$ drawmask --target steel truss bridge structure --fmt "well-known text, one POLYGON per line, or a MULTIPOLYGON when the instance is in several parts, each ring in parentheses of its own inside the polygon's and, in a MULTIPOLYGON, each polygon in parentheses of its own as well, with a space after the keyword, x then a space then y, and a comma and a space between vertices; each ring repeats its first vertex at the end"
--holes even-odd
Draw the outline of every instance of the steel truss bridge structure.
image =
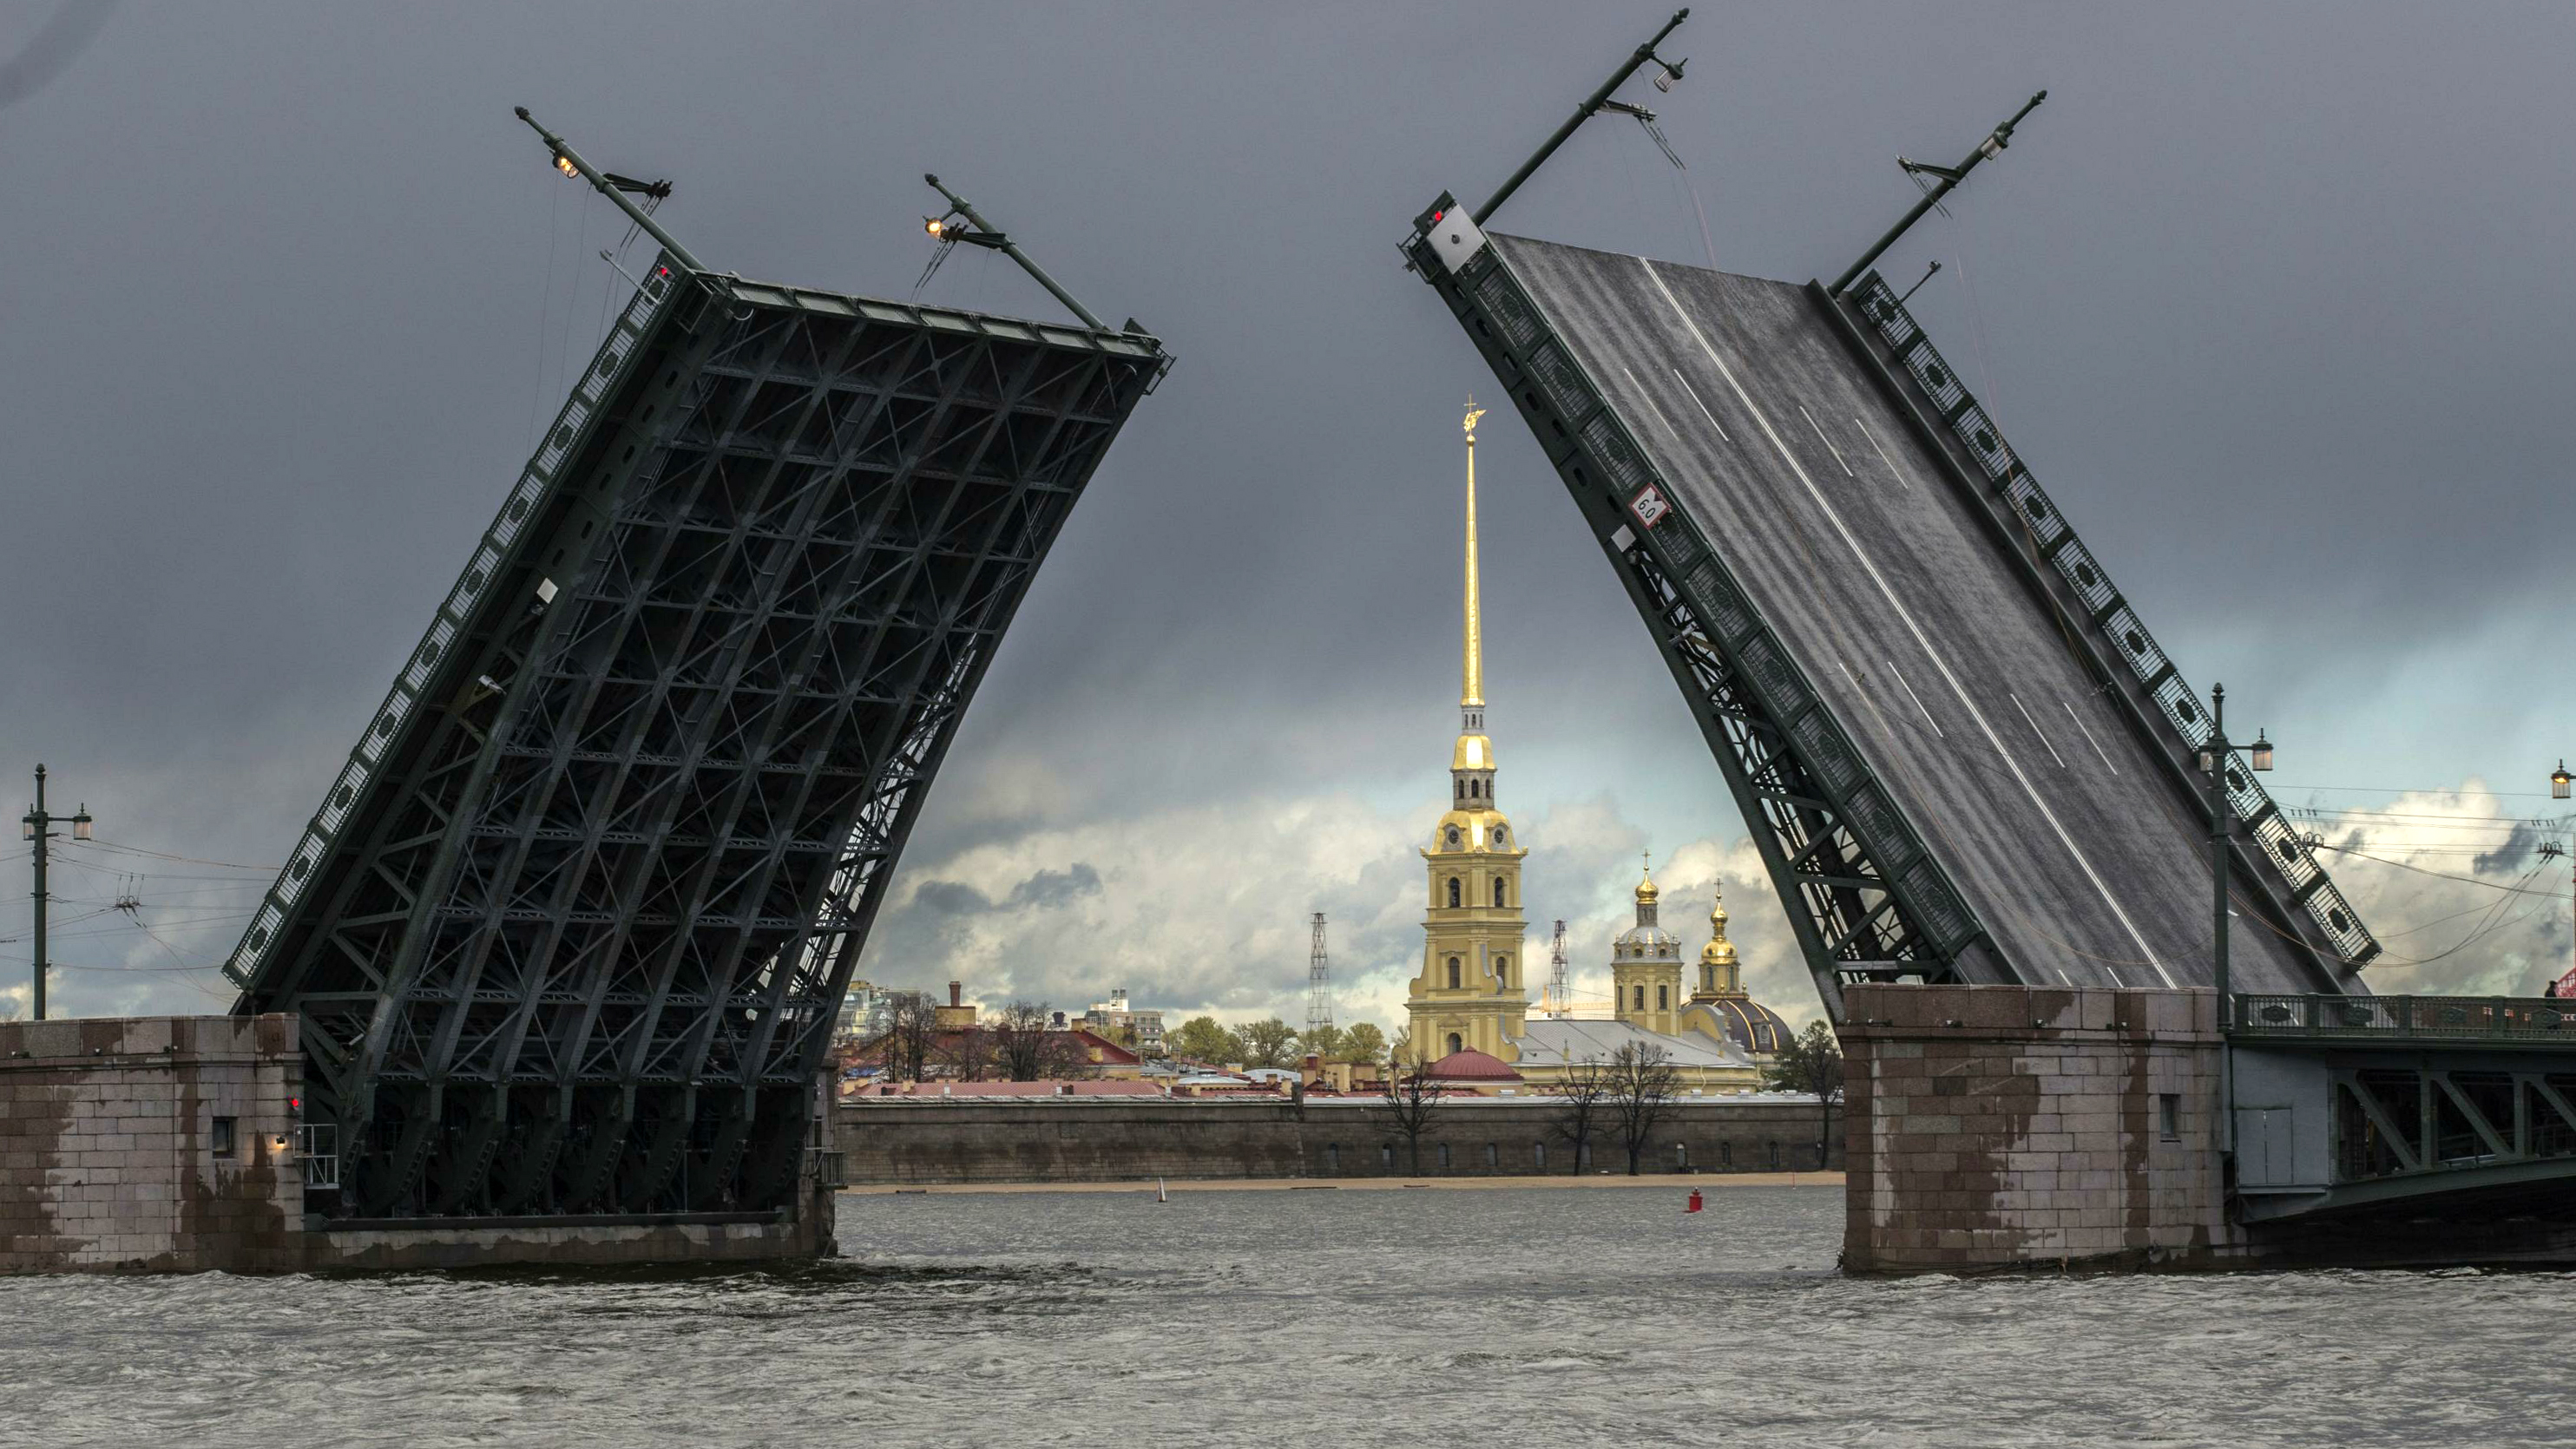
MULTIPOLYGON (((2191 688, 2020 456, 1875 271, 1839 295, 1802 286, 1491 233, 1445 195, 1417 220, 1403 248, 1410 266, 1435 288, 1513 400, 1609 557, 1700 724, 1764 858, 1826 1005, 1839 1019, 1841 983, 1865 979, 2161 987, 2214 985, 2206 785, 2194 759, 2212 724, 2191 688)), ((2378 947, 2294 827, 2239 763, 2226 779, 2244 832, 2234 859, 2241 929, 2230 957, 2235 985, 2258 992, 2351 994, 2378 947)))
POLYGON ((672 243, 644 276, 341 769, 226 968, 245 1011, 302 1016, 309 1120, 338 1127, 341 1215, 351 1218, 773 1212, 793 1201, 814 1115, 815 1085, 848 977, 926 791, 1029 583, 1116 434, 1171 360, 1145 332, 1014 320, 741 280, 698 268, 672 243))

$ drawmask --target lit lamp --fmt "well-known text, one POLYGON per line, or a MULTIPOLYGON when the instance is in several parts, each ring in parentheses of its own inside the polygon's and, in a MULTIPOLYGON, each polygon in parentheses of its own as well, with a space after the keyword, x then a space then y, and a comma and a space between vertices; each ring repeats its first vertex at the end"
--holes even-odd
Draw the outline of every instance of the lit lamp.
POLYGON ((2571 776, 2562 758, 2557 769, 2553 771, 2550 777, 2552 799, 2570 799, 2571 783, 2576 783, 2576 776, 2571 776))
POLYGON ((2257 739, 2248 747, 2249 762, 2252 769, 2258 772, 2272 771, 2274 747, 2267 739, 2263 730, 2258 727, 2257 739))

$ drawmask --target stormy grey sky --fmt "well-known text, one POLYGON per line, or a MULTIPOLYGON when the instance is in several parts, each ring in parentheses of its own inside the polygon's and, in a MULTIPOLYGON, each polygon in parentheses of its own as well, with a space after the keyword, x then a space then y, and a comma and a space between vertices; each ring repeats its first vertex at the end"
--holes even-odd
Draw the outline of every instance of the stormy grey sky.
MULTIPOLYGON (((525 103, 604 167, 677 181, 662 218, 713 266, 815 286, 903 297, 922 267, 933 169, 1018 235, 1098 313, 1142 318, 1180 355, 1077 511, 961 733, 861 970, 878 981, 1085 1003, 1117 985, 1163 1007, 1302 1016, 1306 911, 1331 911, 1346 1014, 1392 1021, 1419 948, 1420 863, 1454 729, 1458 401, 1490 379, 1393 244, 1441 187, 1481 196, 1667 6, 453 5, 124 6, 59 68, 15 67, 0 120, 0 519, 0 767, 54 769, 58 804, 89 802, 104 840, 209 862, 278 861, 601 330, 617 226, 602 202, 555 176, 508 108, 525 103)), ((2485 817, 2547 813, 2529 793, 2576 736, 2558 563, 2570 528, 2566 241, 2576 234, 2575 18, 2565 6, 1850 6, 1706 5, 1676 41, 1690 79, 1659 106, 1726 268, 1781 278, 1833 275, 1913 198, 1894 153, 1949 163, 2034 88, 2052 93, 2004 157, 1889 259, 1891 273, 1946 261, 1917 308, 2194 680, 2214 680, 2281 744, 2285 799, 2404 812, 2327 821, 2336 838, 2430 869, 2538 890, 2557 880, 2485 817)), ((1641 628, 1524 429, 1506 416, 1482 450, 1490 722, 1530 861, 1533 926, 1568 918, 1579 969, 1598 975, 1641 848, 1676 857, 1664 899, 1692 926, 1721 874, 1759 987, 1793 1015, 1813 1006, 1723 786, 1641 628)), ((265 877, 96 849, 56 876, 60 1008, 213 1010, 220 959, 265 877)), ((2353 862, 2337 876, 2405 959, 2492 933, 2383 987, 2530 988, 2569 945, 2565 903, 2353 862)), ((1591 124, 1502 214, 1504 230, 1702 263, 1689 194, 1635 125, 1591 124)), ((1053 304, 998 257, 956 256, 924 295, 952 305, 1049 315, 1053 304)), ((5 885, 0 980, 24 983, 24 885, 5 885)), ((0 3, 0 54, 38 35, 53 4, 0 3)))

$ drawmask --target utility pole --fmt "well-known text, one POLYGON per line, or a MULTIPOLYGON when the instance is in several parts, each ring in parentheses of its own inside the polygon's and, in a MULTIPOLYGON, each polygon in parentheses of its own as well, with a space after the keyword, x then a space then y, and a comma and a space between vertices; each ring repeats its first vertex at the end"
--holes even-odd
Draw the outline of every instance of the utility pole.
MULTIPOLYGON (((35 803, 22 819, 23 837, 33 843, 32 1020, 46 1019, 48 895, 47 878, 49 843, 56 836, 51 829, 57 818, 48 813, 45 802, 46 769, 40 762, 35 769, 35 803)), ((74 840, 90 840, 92 819, 83 803, 69 820, 74 840)))
POLYGON ((1569 966, 1566 945, 1566 922, 1559 918, 1554 924, 1554 934, 1551 949, 1551 965, 1547 999, 1549 1016, 1561 1019, 1570 1014, 1569 966))
POLYGON ((1326 915, 1318 910, 1311 917, 1312 939, 1310 959, 1310 993, 1307 1017, 1307 1032, 1310 1037, 1322 1029, 1329 1029, 1334 1024, 1326 942, 1326 915))

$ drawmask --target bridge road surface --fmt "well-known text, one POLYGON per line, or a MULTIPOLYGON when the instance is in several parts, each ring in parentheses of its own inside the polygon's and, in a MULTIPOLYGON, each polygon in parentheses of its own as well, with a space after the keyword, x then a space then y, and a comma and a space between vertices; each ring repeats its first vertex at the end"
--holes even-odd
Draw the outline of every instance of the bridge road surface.
MULTIPOLYGON (((2082 986, 2212 986, 2211 891, 2204 817, 2092 682, 2060 625, 1815 303, 1799 286, 1507 236, 1489 236, 1673 491, 1910 818, 2023 981, 2082 986)), ((2304 952, 2243 911, 2230 930, 2233 989, 2262 992, 2334 991, 2304 952)), ((1961 967, 1983 978, 1972 952, 1961 967)))

